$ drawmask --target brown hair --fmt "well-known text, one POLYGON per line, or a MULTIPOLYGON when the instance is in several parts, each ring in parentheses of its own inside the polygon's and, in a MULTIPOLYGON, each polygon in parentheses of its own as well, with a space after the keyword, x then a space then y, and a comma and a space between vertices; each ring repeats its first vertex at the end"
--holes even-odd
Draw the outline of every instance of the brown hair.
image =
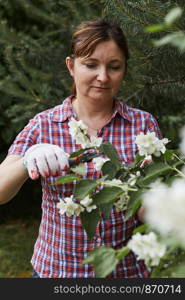
MULTIPOLYGON (((73 34, 71 43, 70 56, 74 58, 77 57, 83 57, 90 56, 94 51, 97 45, 101 42, 112 40, 116 43, 123 53, 126 59, 126 64, 125 73, 127 68, 127 61, 129 58, 129 52, 126 38, 121 28, 115 21, 109 20, 106 18, 102 18, 83 22, 78 26, 73 34)), ((73 94, 77 94, 74 82, 71 91, 73 94)))

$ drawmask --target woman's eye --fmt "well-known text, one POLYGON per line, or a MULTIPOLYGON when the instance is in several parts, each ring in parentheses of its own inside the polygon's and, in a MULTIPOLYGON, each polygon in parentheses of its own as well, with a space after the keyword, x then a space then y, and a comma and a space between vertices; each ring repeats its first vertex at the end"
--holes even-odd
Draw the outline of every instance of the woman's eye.
POLYGON ((110 69, 114 70, 118 70, 122 67, 118 66, 109 66, 110 69))
POLYGON ((94 64, 86 64, 86 67, 90 69, 96 68, 96 65, 94 64))

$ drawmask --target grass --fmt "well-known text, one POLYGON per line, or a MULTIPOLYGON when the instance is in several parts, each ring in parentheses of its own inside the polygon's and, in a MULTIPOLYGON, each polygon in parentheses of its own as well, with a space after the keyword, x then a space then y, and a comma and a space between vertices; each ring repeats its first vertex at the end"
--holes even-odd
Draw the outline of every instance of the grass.
POLYGON ((0 225, 0 278, 28 278, 32 276, 32 267, 30 261, 32 256, 34 244, 36 240, 38 233, 39 224, 39 220, 33 218, 28 220, 22 220, 20 219, 5 223, 0 225))

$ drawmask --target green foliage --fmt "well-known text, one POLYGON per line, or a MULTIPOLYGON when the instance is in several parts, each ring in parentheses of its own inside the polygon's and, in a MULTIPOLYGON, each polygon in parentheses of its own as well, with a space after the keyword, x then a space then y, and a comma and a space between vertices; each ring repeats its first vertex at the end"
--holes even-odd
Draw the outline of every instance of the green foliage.
POLYGON ((177 278, 184 278, 185 270, 185 266, 184 262, 185 256, 185 251, 181 249, 175 249, 175 250, 170 253, 169 253, 162 259, 161 260, 160 264, 152 270, 152 272, 151 276, 154 278, 170 278, 168 277, 177 278))
POLYGON ((80 214, 80 216, 83 228, 85 229, 87 235, 90 240, 93 239, 94 236, 96 231, 96 227, 100 219, 100 217, 98 209, 94 209, 96 210, 92 210, 90 213, 85 211, 80 214))
POLYGON ((88 263, 93 264, 96 275, 98 278, 102 278, 107 276, 110 272, 114 270, 115 267, 118 262, 118 260, 116 257, 115 251, 111 248, 105 247, 104 245, 93 250, 84 261, 83 263, 88 263))
MULTIPOLYGON (((75 26, 84 20, 101 16, 102 4, 97 0, 50 0, 46 1, 42 0, 0 0, 0 99, 0 138, 1 144, 0 163, 5 157, 8 149, 15 137, 35 114, 49 108, 62 103, 63 99, 70 94, 71 79, 65 64, 65 59, 69 52, 71 35, 75 26)), ((14 203, 8 204, 4 207, 0 207, 0 212, 1 220, 8 217, 11 212, 12 217, 19 208, 19 199, 24 202, 20 206, 20 210, 28 209, 29 206, 31 215, 33 208, 29 203, 33 203, 32 190, 25 195, 22 188, 22 198, 20 192, 16 199, 18 208, 16 209, 14 203)), ((30 189, 38 189, 38 186, 32 187, 31 185, 30 189)))
MULTIPOLYGON (((136 143, 139 150, 132 164, 127 167, 120 162, 118 153, 114 147, 108 142, 102 143, 99 147, 95 145, 94 149, 100 155, 107 156, 110 160, 104 162, 101 168, 103 177, 97 180, 78 178, 79 181, 74 186, 73 194, 75 198, 79 199, 77 208, 79 209, 82 204, 83 210, 80 215, 82 226, 91 241, 95 236, 97 224, 103 218, 108 219, 114 204, 114 209, 118 211, 124 211, 126 221, 136 215, 143 202, 144 192, 155 189, 159 180, 168 186, 177 177, 185 179, 184 173, 181 169, 185 162, 185 157, 178 157, 178 150, 166 150, 164 145, 169 142, 165 139, 161 140, 158 139, 152 140, 150 135, 146 135, 145 138, 138 139, 136 143), (84 201, 87 196, 90 201, 87 207, 84 201), (111 175, 110 168, 114 170, 114 179, 111 175), (148 164, 147 162, 151 153, 153 154, 152 158, 148 164), (145 156, 140 154, 145 150, 145 156), (91 208, 93 204, 94 209, 91 208)), ((129 244, 117 250, 112 247, 100 246, 89 252, 83 263, 92 264, 97 278, 106 277, 115 269, 119 261, 129 254, 131 250, 129 244)), ((174 251, 181 250, 184 254, 184 244, 179 242, 173 235, 163 237, 163 242, 167 250, 165 255, 157 268, 153 268, 152 276, 154 277, 158 274, 168 274, 169 277, 176 275, 184 274, 184 265, 174 265, 175 258, 173 255, 174 251), (174 258, 172 263, 171 258, 174 258)), ((133 230, 132 234, 149 233, 155 230, 146 223, 139 226, 133 230)), ((71 178, 69 174, 61 178, 62 181, 57 180, 55 184, 66 182, 71 178)), ((87 152, 93 148, 86 148, 87 153, 83 152, 83 156, 89 157, 87 152)), ((76 157, 81 156, 82 151, 75 152, 76 157)), ((152 263, 153 256, 147 261, 152 263)), ((159 239, 163 236, 158 231, 159 239)), ((66 211, 70 208, 66 205, 66 211)), ((141 244, 135 248, 141 248, 141 244)), ((137 234, 136 238, 141 238, 137 234)), ((64 198, 62 202, 66 203, 64 198)), ((182 254, 180 260, 182 262, 182 254)), ((72 174, 71 181, 74 174, 72 174)))
MULTIPOLYGON (((185 59, 185 55, 169 44, 158 48, 153 44, 153 40, 159 40, 169 34, 176 34, 184 30, 185 26, 185 2, 177 0, 175 1, 169 0, 165 1, 161 0, 154 1, 150 0, 129 1, 119 0, 112 1, 108 0, 104 0, 104 15, 120 21, 122 27, 126 34, 130 50, 130 57, 128 67, 128 72, 120 93, 120 98, 124 98, 131 105, 150 112, 154 114, 158 121, 163 134, 172 140, 171 147, 176 148, 179 141, 179 130, 185 122, 185 108, 184 104, 185 82, 184 71, 185 59), (166 18, 167 13, 173 8, 181 7, 182 11, 179 15, 179 11, 175 10, 170 17, 166 18), (149 26, 153 26, 153 31, 145 32, 149 26), (164 30, 164 22, 166 26, 164 30)), ((179 33, 177 41, 179 41, 179 33)))
POLYGON ((18 132, 22 129, 29 119, 33 117, 36 113, 61 103, 70 92, 71 79, 65 65, 65 58, 69 53, 71 35, 74 27, 82 21, 91 18, 101 16, 102 5, 99 1, 95 0, 84 1, 80 0, 70 1, 66 0, 38 1, 33 0, 29 1, 21 0, 0 0, 0 7, 0 95, 1 99, 0 110, 1 117, 0 126, 0 137, 4 152, 15 137, 18 132))

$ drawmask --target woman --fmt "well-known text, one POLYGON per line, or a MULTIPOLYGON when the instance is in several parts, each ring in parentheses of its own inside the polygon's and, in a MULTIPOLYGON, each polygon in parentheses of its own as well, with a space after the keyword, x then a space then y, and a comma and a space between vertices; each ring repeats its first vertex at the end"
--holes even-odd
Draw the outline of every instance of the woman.
MULTIPOLYGON (((7 157, 1 165, 0 172, 3 176, 0 185, 0 202, 5 203, 14 197, 23 184, 28 178, 35 179, 41 176, 43 194, 42 205, 42 218, 38 238, 35 245, 33 256, 31 261, 37 277, 53 277, 57 278, 70 277, 95 277, 92 265, 83 265, 82 262, 89 251, 103 244, 118 249, 123 247, 131 237, 133 229, 138 226, 139 222, 137 215, 126 221, 124 217, 125 212, 118 212, 113 208, 109 220, 101 219, 97 226, 95 237, 90 241, 80 223, 80 217, 60 215, 56 205, 61 197, 68 197, 72 194, 73 184, 51 185, 58 177, 66 174, 66 166, 68 166, 68 155, 80 148, 70 136, 68 123, 73 118, 81 120, 87 125, 89 136, 103 137, 103 141, 109 141, 115 146, 122 161, 128 163, 133 161, 136 153, 135 136, 142 132, 153 131, 160 137, 160 132, 156 121, 151 114, 137 109, 132 108, 115 98, 126 72, 129 55, 126 38, 119 26, 110 21, 103 19, 99 19, 82 23, 73 35, 70 56, 66 58, 66 65, 74 81, 72 94, 60 105, 36 115, 28 124, 17 137, 9 150, 7 157)), ((108 277, 149 277, 149 272, 143 261, 137 261, 135 255, 131 253, 117 264, 116 270, 111 273, 108 277)), ((87 178, 95 179, 100 177, 101 173, 95 169, 92 161, 87 163, 87 178)))

